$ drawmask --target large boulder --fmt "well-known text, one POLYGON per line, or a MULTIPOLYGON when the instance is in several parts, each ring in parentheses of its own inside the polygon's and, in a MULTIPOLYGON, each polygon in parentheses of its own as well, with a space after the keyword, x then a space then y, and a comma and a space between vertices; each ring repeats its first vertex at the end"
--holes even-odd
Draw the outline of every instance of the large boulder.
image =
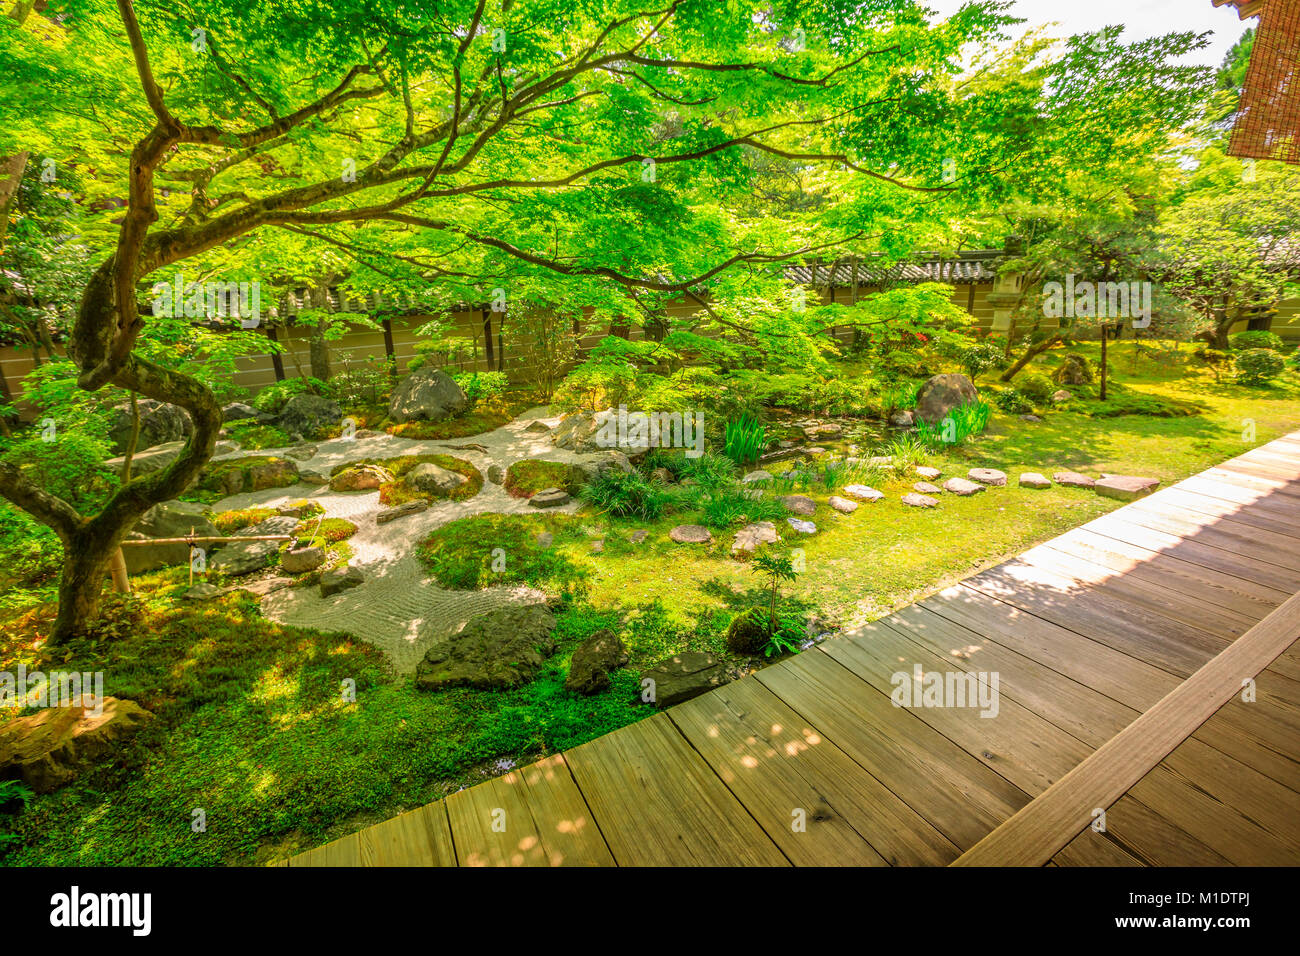
MULTIPOLYGON (((138 477, 156 472, 168 466, 176 460, 186 443, 182 439, 172 442, 166 442, 135 453, 132 457, 131 471, 132 477, 138 477)), ((229 441, 216 441, 213 457, 231 454, 239 451, 239 445, 229 441)), ((105 466, 120 476, 125 459, 125 454, 104 461, 105 466)))
POLYGON ((408 485, 417 490, 441 496, 449 495, 469 480, 466 476, 431 462, 424 462, 417 465, 407 473, 404 480, 408 485))
MULTIPOLYGON (((192 533, 199 537, 215 537, 222 535, 206 515, 207 507, 200 503, 176 501, 169 501, 155 505, 143 514, 128 537, 132 540, 184 537, 192 533)), ((165 544, 129 545, 122 548, 129 574, 138 574, 168 566, 187 564, 190 559, 189 546, 183 543, 165 544)), ((210 543, 200 547, 211 548, 210 543)))
POLYGON ((274 456, 257 455, 234 459, 227 459, 209 464, 199 476, 198 483, 200 488, 229 496, 244 492, 291 486, 298 483, 299 477, 296 463, 291 460, 274 456))
POLYGON ((959 373, 946 373, 933 376, 924 383, 918 393, 915 413, 917 418, 932 425, 940 423, 956 408, 978 400, 979 396, 977 389, 967 376, 959 373))
POLYGON ((595 440, 600 427, 593 413, 585 411, 580 411, 569 415, 562 419, 552 432, 550 438, 551 442, 554 446, 580 453, 589 453, 604 450, 595 440))
POLYGON ((399 384, 390 401, 389 418, 398 424, 417 420, 436 422, 453 416, 465 410, 468 404, 468 400, 463 390, 449 375, 439 369, 423 368, 410 374, 399 384))
POLYGON ((207 564, 207 568, 211 572, 230 577, 239 577, 258 571, 270 565, 280 548, 280 543, 273 541, 228 542, 207 564))
POLYGON ((377 464, 363 463, 345 469, 332 477, 329 482, 330 489, 334 491, 363 491, 376 489, 395 480, 394 474, 377 464))
POLYGON ((532 679, 556 647, 551 635, 557 621, 544 604, 506 606, 470 620, 460 633, 431 647, 417 667, 415 682, 420 689, 435 690, 463 686, 494 690, 517 687, 532 679))
POLYGON ((610 685, 609 672, 628 662, 629 656, 627 650, 617 635, 606 628, 595 633, 576 649, 572 657, 569 672, 564 685, 566 690, 576 694, 588 695, 606 690, 610 685))
MULTIPOLYGON (((188 412, 178 406, 149 399, 142 399, 137 402, 140 424, 135 449, 139 451, 164 443, 185 440, 193 431, 193 422, 188 412)), ((125 454, 133 427, 133 416, 130 404, 126 403, 114 407, 108 433, 115 454, 125 454)))
POLYGON ((291 398, 284 406, 277 420, 277 424, 282 430, 291 435, 297 433, 307 438, 321 438, 327 430, 340 426, 343 415, 341 407, 335 402, 324 397, 308 393, 299 393, 291 398))
POLYGON ((116 753, 153 715, 132 701, 105 696, 99 713, 82 706, 44 708, 37 713, 0 722, 0 779, 18 778, 37 793, 48 793, 68 783, 93 764, 116 753))
POLYGON ((1094 371, 1091 363, 1086 356, 1076 353, 1067 353, 1064 357, 1062 363, 1055 371, 1052 376, 1052 380, 1059 385, 1080 386, 1090 384, 1094 381, 1094 371))

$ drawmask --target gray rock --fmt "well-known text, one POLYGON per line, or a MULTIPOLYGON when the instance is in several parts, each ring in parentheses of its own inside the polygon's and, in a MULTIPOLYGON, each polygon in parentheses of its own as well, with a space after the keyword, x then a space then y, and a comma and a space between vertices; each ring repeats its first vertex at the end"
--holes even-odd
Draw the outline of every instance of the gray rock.
POLYGON ((222 409, 222 420, 226 423, 251 419, 261 420, 267 417, 250 405, 236 402, 229 404, 222 409))
POLYGON ((554 488, 550 488, 537 492, 528 500, 531 507, 542 509, 563 506, 571 501, 570 495, 562 489, 554 488))
POLYGON ((899 410, 890 415, 889 420, 889 425, 894 428, 909 428, 915 426, 915 414, 910 410, 899 410))
POLYGON ((316 445, 312 444, 301 444, 286 449, 283 453, 286 457, 299 461, 306 461, 316 456, 318 449, 316 445))
POLYGON ((1039 416, 1032 413, 1024 413, 1019 416, 1020 420, 1030 423, 1040 423, 1044 420, 1039 416))
POLYGON ((671 529, 669 535, 671 540, 678 543, 692 543, 699 544, 712 542, 711 532, 707 528, 697 525, 680 525, 671 529))
POLYGON ((1117 475, 1107 475, 1095 483, 1095 491, 1101 496, 1124 501, 1132 501, 1150 494, 1156 490, 1160 483, 1158 479, 1144 477, 1117 475))
POLYGON ((780 501, 787 511, 797 515, 810 516, 814 514, 816 509, 816 503, 810 498, 800 495, 780 496, 780 501))
POLYGON ((978 400, 979 394, 971 380, 965 375, 957 373, 947 373, 933 376, 923 384, 918 394, 915 412, 915 417, 932 425, 939 423, 952 412, 955 408, 978 400))
POLYGON ((391 397, 388 415, 393 422, 427 421, 434 422, 450 418, 466 409, 468 400, 464 392, 451 376, 436 368, 423 368, 409 374, 399 385, 391 397))
POLYGON ((341 407, 335 402, 324 397, 308 393, 300 393, 290 398, 281 411, 277 419, 277 426, 289 434, 297 433, 312 438, 321 437, 322 432, 340 425, 343 415, 341 407))
POLYGON ((258 523, 236 532, 238 536, 292 535, 301 520, 293 516, 277 515, 266 518, 258 523))
POLYGON ((234 542, 224 545, 218 553, 208 561, 208 570, 231 577, 237 577, 252 573, 268 566, 279 549, 279 543, 272 541, 251 541, 247 542, 234 542))
POLYGON ((546 434, 551 431, 551 427, 547 425, 542 420, 535 420, 523 429, 524 433, 533 434, 546 434))
POLYGON ((417 666, 415 684, 419 689, 434 690, 463 686, 494 690, 517 687, 532 679, 555 649, 552 633, 556 625, 556 619, 543 604, 510 605, 471 619, 460 633, 431 647, 417 666))
MULTIPOLYGON (((200 503, 176 501, 168 501, 154 506, 145 512, 137 522, 130 537, 134 540, 139 539, 183 537, 192 533, 198 537, 221 536, 220 532, 206 515, 207 507, 200 503)), ((188 544, 174 544, 154 544, 123 547, 123 552, 129 574, 137 574, 168 566, 187 564, 191 558, 188 544)), ((211 548, 208 543, 200 547, 211 548)))
POLYGON ((913 493, 909 493, 902 496, 902 503, 907 506, 925 508, 933 508, 937 506, 939 502, 934 497, 913 493))
POLYGON ((914 470, 918 477, 927 481, 932 481, 940 477, 942 473, 939 469, 927 466, 916 466, 914 470))
POLYGON ((639 544, 645 541, 648 536, 648 531, 643 529, 640 529, 633 531, 629 537, 629 542, 633 544, 639 544))
POLYGON ((97 712, 85 706, 85 697, 75 706, 42 708, 34 714, 12 717, 0 723, 0 779, 19 779, 36 793, 49 793, 68 783, 97 764, 120 755, 125 744, 154 716, 133 701, 106 696, 98 703, 103 707, 97 712))
POLYGON ((817 528, 813 522, 800 520, 795 518, 787 518, 787 523, 795 530, 804 534, 812 534, 816 532, 817 528))
POLYGON ((208 601, 217 597, 223 593, 222 589, 206 582, 201 582, 189 588, 182 596, 184 600, 198 602, 208 601))
POLYGON ((582 453, 596 452, 602 450, 596 442, 596 435, 600 428, 593 413, 580 411, 564 417, 551 433, 551 441, 554 446, 582 453))
POLYGON ((573 693, 588 695, 606 690, 610 685, 609 672, 628 662, 629 656, 627 650, 617 635, 608 630, 601 630, 592 635, 575 650, 565 682, 565 689, 573 693))
POLYGON ((280 568, 288 574, 301 574, 316 570, 325 562, 326 556, 324 547, 305 547, 282 552, 280 558, 280 568))
POLYGON ((1068 391, 1064 389, 1060 389, 1053 393, 1051 399, 1054 404, 1058 404, 1070 401, 1074 396, 1068 391))
POLYGON ((986 487, 981 484, 958 477, 953 477, 944 482, 943 489, 951 493, 960 496, 971 496, 985 491, 986 487))
POLYGON ((1096 483, 1095 479, 1077 472, 1067 471, 1054 473, 1053 478, 1055 482, 1059 485, 1070 487, 1093 488, 1096 483))
POLYGON ((1007 475, 1003 472, 999 470, 986 468, 976 468, 968 471, 968 478, 984 485, 993 486, 1005 486, 1007 483, 1007 475))
POLYGON ((819 423, 802 427, 806 440, 815 441, 831 438, 836 438, 842 436, 843 428, 839 423, 819 423))
MULTIPOLYGON (((193 433, 193 422, 189 412, 175 405, 160 402, 150 399, 139 399, 137 405, 140 422, 135 448, 139 452, 161 444, 182 441, 193 433)), ((133 416, 129 402, 113 407, 108 433, 114 454, 122 455, 126 450, 133 427, 133 416)))
POLYGON ((645 688, 651 702, 662 709, 693 698, 728 683, 731 679, 724 662, 707 653, 688 651, 658 663, 642 673, 642 677, 652 682, 645 688))
POLYGON ((330 480, 329 476, 318 470, 312 469, 299 471, 298 477, 301 482, 314 485, 326 485, 330 480))
MULTIPOLYGON (((927 481, 917 481, 912 486, 913 491, 925 495, 937 495, 941 493, 943 489, 927 481)), ((961 479, 953 479, 951 480, 961 481, 961 479)))
POLYGON ((540 532, 536 538, 536 544, 538 548, 544 550, 548 549, 552 546, 554 538, 553 533, 549 532, 540 532))
POLYGON ((1043 489, 1051 487, 1052 482, 1042 475, 1038 473, 1022 473, 1018 479, 1019 486, 1035 489, 1043 489))
POLYGON ((662 484, 671 484, 675 483, 675 477, 671 471, 664 467, 659 467, 652 470, 650 476, 650 480, 662 484))
POLYGON ((324 572, 321 576, 319 584, 321 597, 329 597, 360 585, 366 580, 361 571, 352 567, 345 569, 334 569, 324 572))
POLYGON ((742 481, 744 483, 765 482, 773 480, 773 475, 765 470, 759 469, 748 473, 743 476, 742 481))
POLYGON ((773 523, 769 521, 748 524, 736 533, 731 550, 732 557, 741 557, 749 555, 761 544, 775 543, 778 539, 777 533, 773 523))
POLYGON ((506 469, 501 464, 493 464, 489 466, 486 475, 487 479, 493 484, 500 485, 503 483, 506 469))
POLYGON ((468 481, 467 477, 431 462, 424 462, 411 469, 406 475, 404 480, 408 485, 421 491, 442 495, 450 494, 468 481))
POLYGON ((884 497, 882 492, 864 485, 858 484, 852 484, 844 487, 845 494, 852 498, 862 501, 874 502, 879 500, 884 497))
POLYGON ((857 510, 859 506, 858 503, 839 496, 832 495, 828 499, 828 505, 838 512, 850 514, 857 510))
POLYGON ((398 518, 423 512, 428 509, 429 503, 422 499, 416 499, 395 507, 380 511, 376 516, 376 524, 385 524, 398 518))

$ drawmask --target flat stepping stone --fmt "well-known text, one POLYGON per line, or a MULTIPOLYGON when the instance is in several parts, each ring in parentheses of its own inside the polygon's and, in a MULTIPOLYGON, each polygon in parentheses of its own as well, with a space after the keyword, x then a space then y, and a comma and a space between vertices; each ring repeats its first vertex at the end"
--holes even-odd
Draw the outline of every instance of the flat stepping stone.
POLYGON ((781 496, 780 501, 787 510, 798 515, 807 516, 814 515, 816 508, 816 504, 812 499, 805 496, 797 495, 790 495, 786 496, 781 496))
POLYGON ((1020 420, 1031 423, 1040 423, 1044 420, 1040 416, 1030 413, 1019 415, 1020 420))
POLYGON ((938 500, 930 496, 914 493, 909 493, 902 496, 902 503, 907 506, 925 508, 934 508, 939 504, 938 500))
POLYGON ((884 497, 883 493, 868 486, 857 484, 852 484, 844 487, 845 494, 853 498, 863 501, 868 501, 872 502, 877 501, 884 497))
POLYGON ((628 540, 633 544, 640 544, 648 537, 648 530, 640 529, 631 533, 628 540))
POLYGON ((932 481, 940 477, 942 473, 939 469, 927 466, 916 466, 914 470, 918 477, 927 481, 932 481))
POLYGON ((529 500, 529 506, 536 508, 550 508, 562 506, 569 503, 572 499, 570 495, 562 489, 556 488, 547 488, 536 493, 529 500))
POLYGON ((376 516, 375 520, 377 525, 385 524, 398 518, 423 512, 429 508, 429 502, 423 499, 416 499, 395 507, 380 511, 376 516))
POLYGON ((748 473, 743 476, 742 481, 744 483, 760 482, 773 480, 773 475, 765 470, 760 469, 748 473))
POLYGON ((682 525, 671 528, 669 536, 672 541, 679 543, 703 544, 712 542, 711 532, 707 528, 697 525, 682 525))
POLYGON ((983 468, 976 468, 970 470, 967 477, 971 480, 989 486, 1005 486, 1007 483, 1007 475, 1000 470, 983 468))
POLYGON ((1054 473, 1053 480, 1059 485, 1070 487, 1093 488, 1096 483, 1095 479, 1077 472, 1067 471, 1054 473))
POLYGON ((550 532, 542 532, 537 535, 535 543, 539 549, 545 550, 550 548, 553 543, 553 534, 550 532))
POLYGON ((857 510, 860 505, 856 502, 843 497, 833 495, 828 498, 828 505, 836 511, 846 514, 850 514, 857 510))
POLYGON ((1106 497, 1126 501, 1131 501, 1151 494, 1161 483, 1158 479, 1134 476, 1114 475, 1108 475, 1095 483, 1095 489, 1098 494, 1106 497))
POLYGON ((812 534, 816 532, 817 528, 813 522, 792 518, 787 518, 787 523, 795 530, 805 534, 812 534))
MULTIPOLYGON (((936 495, 942 492, 941 488, 927 481, 918 481, 912 485, 912 489, 916 492, 925 495, 936 495)), ((962 479, 954 479, 959 481, 962 479)))
POLYGON ((749 524, 737 532, 733 541, 731 552, 733 556, 741 556, 750 554, 761 544, 775 543, 778 539, 774 524, 768 521, 749 524))
POLYGON ((968 496, 980 493, 986 490, 985 486, 976 482, 956 477, 947 480, 943 486, 944 490, 960 496, 968 496))
POLYGON ((1037 489, 1044 489, 1052 486, 1052 482, 1040 473, 1022 473, 1019 477, 1018 482, 1021 487, 1037 489))
POLYGON ((222 589, 206 582, 201 582, 192 586, 182 595, 185 600, 200 602, 210 600, 215 598, 223 593, 222 589))

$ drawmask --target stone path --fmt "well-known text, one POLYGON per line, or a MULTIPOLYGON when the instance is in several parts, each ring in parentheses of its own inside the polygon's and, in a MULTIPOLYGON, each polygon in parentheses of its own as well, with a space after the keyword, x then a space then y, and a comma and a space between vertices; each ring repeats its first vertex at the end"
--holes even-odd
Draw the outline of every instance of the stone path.
MULTIPOLYGON (((234 495, 212 505, 214 511, 261 506, 276 506, 304 497, 324 505, 328 517, 343 517, 359 527, 349 542, 354 553, 349 563, 367 576, 362 586, 322 599, 317 588, 286 588, 263 597, 263 613, 281 623, 325 630, 345 630, 379 648, 390 658, 399 673, 411 673, 430 645, 458 633, 469 619, 509 603, 531 602, 543 598, 542 592, 525 587, 494 587, 478 591, 448 590, 431 581, 415 555, 418 544, 431 531, 447 522, 478 513, 535 513, 526 500, 512 497, 501 487, 485 480, 481 493, 466 501, 437 501, 425 511, 376 526, 375 517, 383 509, 377 492, 332 492, 327 485, 303 484, 234 495)), ((298 463, 300 468, 326 474, 337 465, 363 458, 384 458, 412 454, 446 453, 472 462, 485 476, 491 464, 506 466, 519 459, 536 458, 573 463, 600 459, 605 454, 579 454, 550 445, 545 434, 526 433, 526 426, 539 419, 552 427, 560 419, 537 407, 494 431, 465 438, 441 440, 412 440, 389 435, 318 442, 316 456, 298 463), (481 445, 486 451, 452 449, 447 445, 481 445)), ((220 456, 226 459, 250 454, 284 455, 285 448, 220 456)), ((575 512, 580 504, 576 501, 551 511, 575 512)))

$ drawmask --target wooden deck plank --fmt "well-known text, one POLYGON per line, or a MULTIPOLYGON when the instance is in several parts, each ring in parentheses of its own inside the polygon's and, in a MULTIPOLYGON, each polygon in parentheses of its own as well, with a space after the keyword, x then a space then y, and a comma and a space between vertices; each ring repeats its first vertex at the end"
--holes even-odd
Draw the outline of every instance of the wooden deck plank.
POLYGON ((1133 797, 1125 795, 1106 811, 1106 831, 1123 849, 1149 866, 1188 866, 1229 867, 1231 862, 1133 797))
POLYGON ((1116 841, 1103 832, 1094 831, 1090 826, 1053 857, 1051 862, 1059 866, 1098 867, 1140 867, 1145 865, 1142 861, 1125 849, 1116 841))
MULTIPOLYGON (((962 706, 915 706, 902 708, 915 715, 1018 788, 1032 795, 1042 792, 1091 753, 1092 748, 999 692, 995 702, 996 710, 982 711, 975 700, 962 706)), ((822 650, 886 695, 894 689, 893 674, 911 675, 918 663, 925 673, 969 673, 957 663, 935 654, 881 621, 860 629, 848 637, 827 641, 822 650)), ((916 683, 915 692, 919 694, 922 686, 916 683)))
POLYGON ((1300 569, 1300 540, 1284 533, 1257 528, 1228 517, 1216 517, 1199 513, 1151 499, 1141 499, 1123 509, 1123 517, 1136 523, 1149 525, 1152 520, 1185 538, 1199 538, 1203 535, 1214 535, 1224 548, 1257 560, 1263 560, 1293 570, 1300 569))
POLYGON ((818 865, 833 861, 842 865, 942 865, 957 857, 958 849, 869 773, 756 680, 744 679, 667 711, 672 721, 795 865, 818 865), (801 827, 795 828, 795 813, 802 813, 801 827))
POLYGON ((365 866, 391 867, 402 866, 421 866, 440 867, 457 865, 446 809, 445 801, 438 801, 396 816, 359 832, 359 864, 365 866))
POLYGON ((1042 865, 1089 823, 1091 809, 1112 804, 1239 691, 1241 676, 1258 674, 1295 641, 1300 627, 1300 595, 1296 594, 1111 740, 973 849, 964 853, 955 865, 1042 865))
POLYGON ((343 837, 317 847, 291 858, 288 862, 290 866, 301 867, 354 867, 362 864, 358 832, 354 832, 343 837))
POLYGON ((959 848, 969 847, 1030 799, 1027 795, 908 711, 893 706, 889 699, 819 649, 812 649, 777 668, 766 668, 754 676, 791 708, 813 724, 959 848))
POLYGON ((525 797, 522 780, 517 770, 449 795, 445 802, 458 862, 462 866, 545 866, 550 862, 525 797))
POLYGON ((567 751, 565 759, 616 861, 622 866, 665 865, 789 865, 789 861, 664 714, 659 714, 567 751))
POLYGON ((1163 501, 1167 504, 1215 518, 1228 519, 1234 522, 1281 534, 1294 539, 1300 539, 1300 511, 1289 507, 1279 508, 1268 501, 1262 500, 1249 504, 1233 501, 1227 501, 1210 491, 1203 491, 1199 486, 1187 487, 1181 483, 1164 493, 1163 501))

